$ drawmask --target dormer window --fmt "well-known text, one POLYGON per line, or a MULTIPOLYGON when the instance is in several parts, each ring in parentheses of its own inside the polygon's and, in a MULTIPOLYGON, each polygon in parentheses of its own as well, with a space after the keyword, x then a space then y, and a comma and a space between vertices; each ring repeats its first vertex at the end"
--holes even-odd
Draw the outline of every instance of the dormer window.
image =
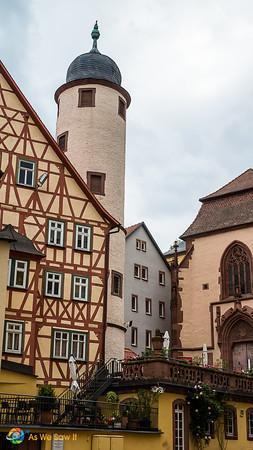
POLYGON ((96 89, 94 88, 82 88, 78 90, 80 91, 79 92, 78 107, 95 107, 95 99, 96 89))

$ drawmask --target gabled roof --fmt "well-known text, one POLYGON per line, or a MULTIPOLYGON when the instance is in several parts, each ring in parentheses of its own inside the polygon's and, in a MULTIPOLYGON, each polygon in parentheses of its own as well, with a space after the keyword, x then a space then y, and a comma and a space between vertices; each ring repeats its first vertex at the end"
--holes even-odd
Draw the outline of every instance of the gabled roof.
POLYGON ((126 228, 126 237, 130 236, 133 232, 139 228, 144 222, 143 222, 127 227, 126 228))
POLYGON ((184 233, 181 237, 183 239, 196 236, 204 235, 220 231, 227 231, 236 228, 241 228, 246 226, 253 225, 253 169, 249 169, 217 191, 199 200, 203 203, 194 221, 184 233))
POLYGON ((141 227, 143 227, 143 228, 152 242, 158 252, 163 260, 168 269, 171 270, 169 265, 163 253, 153 237, 149 230, 144 222, 140 222, 140 223, 127 227, 126 230, 127 234, 126 235, 126 239, 141 227))
POLYGON ((43 257, 44 256, 42 252, 38 251, 31 240, 27 237, 15 231, 15 230, 11 224, 10 224, 4 227, 4 229, 0 231, 0 239, 4 236, 8 237, 8 239, 11 243, 10 248, 10 250, 27 254, 39 257, 43 257))
POLYGON ((201 202, 204 202, 210 199, 216 198, 231 194, 249 190, 253 189, 253 169, 251 167, 240 175, 222 187, 213 193, 210 194, 200 199, 201 202))
POLYGON ((61 161, 68 170, 76 182, 83 191, 89 200, 91 201, 93 205, 101 215, 105 219, 114 226, 118 226, 121 224, 114 218, 113 218, 92 193, 80 175, 71 163, 64 152, 60 149, 57 143, 41 120, 29 102, 21 91, 0 59, 0 72, 6 80, 15 93, 19 100, 27 111, 35 123, 38 127, 45 138, 49 143, 61 161))

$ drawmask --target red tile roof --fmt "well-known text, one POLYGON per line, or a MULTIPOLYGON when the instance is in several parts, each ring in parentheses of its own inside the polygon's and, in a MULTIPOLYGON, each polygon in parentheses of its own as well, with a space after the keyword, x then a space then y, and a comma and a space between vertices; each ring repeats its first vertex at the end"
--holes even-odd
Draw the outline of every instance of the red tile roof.
POLYGON ((215 198, 231 194, 247 190, 253 189, 253 169, 251 168, 250 168, 218 190, 200 199, 203 202, 213 198, 215 198))
POLYGON ((127 237, 135 231, 141 226, 143 225, 143 222, 141 222, 136 224, 135 224, 131 226, 125 228, 126 230, 126 235, 127 237))
POLYGON ((203 235, 220 231, 224 231, 233 228, 238 228, 253 224, 253 169, 248 169, 248 170, 217 191, 199 200, 203 203, 194 221, 184 233, 181 237, 183 239, 199 235, 203 235))

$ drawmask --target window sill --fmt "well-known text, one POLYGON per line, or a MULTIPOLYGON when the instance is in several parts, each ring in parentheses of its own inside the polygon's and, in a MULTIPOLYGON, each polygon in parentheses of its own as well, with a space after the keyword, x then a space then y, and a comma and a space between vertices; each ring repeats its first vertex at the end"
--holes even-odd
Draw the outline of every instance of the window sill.
MULTIPOLYGON (((69 356, 65 358, 61 357, 51 356, 51 360, 60 361, 68 363, 69 357, 69 356)), ((76 361, 80 363, 87 363, 87 360, 77 359, 75 358, 76 361)))
POLYGON ((48 294, 44 294, 44 298, 49 298, 52 299, 50 298, 61 300, 59 299, 63 299, 63 298, 62 294, 61 296, 56 296, 48 294))
POLYGON ((46 243, 46 246, 50 248, 55 248, 65 250, 66 248, 66 246, 64 245, 60 245, 48 243, 46 243))
POLYGON ((37 189, 36 186, 24 185, 17 182, 16 185, 19 187, 23 187, 21 188, 36 190, 37 189))
POLYGON ((90 299, 82 299, 72 298, 71 300, 75 302, 89 303, 90 301, 90 299))
POLYGON ((73 248, 73 250, 79 253, 84 253, 91 254, 92 252, 92 250, 81 249, 73 248))
POLYGON ((21 292, 25 292, 29 289, 27 287, 23 288, 24 287, 20 288, 22 287, 7 286, 7 290, 9 290, 21 292))
POLYGON ((122 299, 122 295, 118 294, 112 292, 111 295, 122 299))

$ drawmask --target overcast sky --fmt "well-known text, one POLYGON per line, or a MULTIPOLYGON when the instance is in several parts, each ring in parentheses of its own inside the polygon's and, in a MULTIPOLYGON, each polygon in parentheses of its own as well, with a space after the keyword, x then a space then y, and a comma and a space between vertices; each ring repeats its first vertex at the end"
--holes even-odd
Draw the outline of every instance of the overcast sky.
POLYGON ((113 58, 120 68, 123 80, 122 85, 131 93, 132 103, 128 111, 127 126, 126 221, 126 226, 144 220, 163 251, 167 250, 172 242, 185 230, 195 217, 199 207, 198 198, 210 193, 253 165, 253 0, 92 0, 0 0, 0 57, 50 131, 55 135, 56 108, 53 98, 56 88, 64 83, 68 65, 78 55, 91 49, 90 32, 97 18, 101 34, 98 45, 99 50, 113 58))

